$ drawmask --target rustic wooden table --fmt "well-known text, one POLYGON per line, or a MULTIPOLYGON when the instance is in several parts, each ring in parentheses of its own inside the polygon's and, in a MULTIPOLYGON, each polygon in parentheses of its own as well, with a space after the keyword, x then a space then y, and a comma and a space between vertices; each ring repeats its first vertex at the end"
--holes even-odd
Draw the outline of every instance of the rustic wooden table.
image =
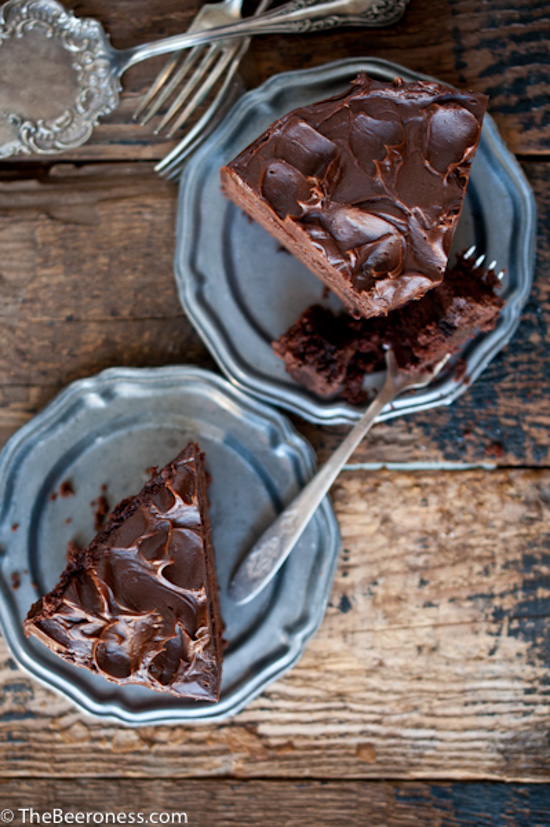
MULTIPOLYGON (((334 487, 333 496, 345 543, 324 622, 298 665, 232 720, 222 725, 126 728, 89 717, 25 675, 0 641, 0 810, 26 808, 45 814, 57 807, 76 812, 187 812, 190 824, 219 825, 550 824, 550 583, 549 355, 550 287, 550 12, 547 0, 412 0, 403 21, 388 30, 344 30, 329 34, 261 37, 254 40, 245 70, 251 86, 282 70, 306 67, 348 56, 380 56, 491 96, 490 108, 510 149, 519 157, 540 209, 535 285, 515 338, 457 404, 378 426, 334 487)), ((121 109, 103 122, 88 145, 59 157, 22 159, 0 164, 0 441, 4 441, 71 381, 114 365, 148 366, 191 363, 216 370, 212 360, 180 308, 172 274, 177 187, 157 177, 152 168, 172 144, 131 123, 131 113, 157 68, 144 63, 127 73, 121 109)), ((119 48, 185 30, 200 5, 199 0, 86 0, 65 3, 79 15, 99 18, 119 48)), ((339 430, 295 423, 324 457, 340 435, 339 430)))

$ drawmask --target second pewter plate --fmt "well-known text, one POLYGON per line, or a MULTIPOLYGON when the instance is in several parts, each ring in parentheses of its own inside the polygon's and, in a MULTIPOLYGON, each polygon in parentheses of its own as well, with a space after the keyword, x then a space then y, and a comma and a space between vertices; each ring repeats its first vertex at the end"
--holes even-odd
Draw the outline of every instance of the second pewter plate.
POLYGON ((322 619, 327 604, 340 545, 337 522, 327 497, 274 582, 246 606, 237 606, 228 597, 229 578, 243 554, 314 471, 313 451, 283 415, 251 398, 216 375, 189 366, 146 369, 114 368, 71 385, 8 441, 0 456, 0 626, 18 664, 50 687, 55 688, 90 713, 134 725, 218 721, 238 711, 297 661, 322 619), (106 494, 111 508, 125 496, 137 493, 150 476, 150 466, 168 463, 191 440, 198 441, 206 456, 206 467, 212 478, 208 493, 226 647, 224 654, 221 695, 219 703, 184 702, 177 697, 138 686, 118 686, 93 673, 65 662, 33 637, 26 639, 21 625, 32 603, 55 586, 65 565, 68 541, 87 546, 94 534, 94 501, 106 494))
MULTIPOLYGON (((270 236, 222 195, 218 170, 263 132, 274 120, 293 109, 341 92, 361 70, 377 80, 390 81, 399 75, 406 80, 423 80, 427 77, 380 59, 349 59, 310 69, 277 75, 242 98, 220 126, 190 160, 182 176, 180 188, 175 270, 180 299, 184 308, 226 376, 245 391, 320 424, 352 423, 361 411, 339 400, 323 400, 296 383, 286 372, 282 361, 274 355, 270 345, 313 303, 326 304, 324 285, 270 236)), ((457 372, 455 358, 431 386, 400 398, 381 414, 380 420, 451 402, 461 394, 512 336, 531 288, 535 248, 536 212, 533 195, 514 156, 507 150, 491 117, 486 116, 453 249, 460 252, 475 244, 479 252, 487 254, 487 263, 495 260, 504 273, 502 295, 507 300, 495 330, 478 336, 459 353, 467 367, 457 372)), ((367 379, 374 389, 380 385, 381 374, 367 379)), ((329 301, 334 308, 340 306, 334 298, 329 301)))

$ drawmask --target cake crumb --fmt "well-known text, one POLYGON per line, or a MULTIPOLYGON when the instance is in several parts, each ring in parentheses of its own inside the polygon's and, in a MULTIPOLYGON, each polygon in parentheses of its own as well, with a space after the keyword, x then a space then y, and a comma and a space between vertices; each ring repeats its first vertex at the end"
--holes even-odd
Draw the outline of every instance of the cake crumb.
POLYGON ((93 501, 95 505, 94 524, 95 531, 99 531, 103 527, 106 517, 109 512, 110 508, 107 498, 103 495, 98 497, 97 501, 93 501))
POLYGON ((58 495, 57 492, 51 492, 49 496, 50 496, 50 500, 53 501, 57 500, 58 495))
POLYGON ((61 483, 59 490, 60 495, 64 498, 71 496, 74 496, 75 492, 71 481, 70 480, 66 480, 61 483))
POLYGON ((74 541, 72 540, 68 542, 66 552, 66 558, 69 563, 81 550, 81 547, 74 541))
POLYGON ((19 529, 19 523, 14 523, 11 528, 12 531, 15 532, 19 529))
POLYGON ((13 571, 11 574, 11 581, 12 589, 16 590, 20 587, 21 583, 21 579, 20 574, 18 571, 13 571))

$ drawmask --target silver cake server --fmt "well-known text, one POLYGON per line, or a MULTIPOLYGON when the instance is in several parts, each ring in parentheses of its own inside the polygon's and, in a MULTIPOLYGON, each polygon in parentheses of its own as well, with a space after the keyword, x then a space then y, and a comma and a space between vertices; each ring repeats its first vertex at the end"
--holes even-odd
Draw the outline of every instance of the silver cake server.
POLYGON ((383 26, 399 20, 408 0, 294 0, 272 11, 227 25, 179 35, 124 50, 114 49, 100 23, 92 19, 78 18, 54 0, 8 0, 0 10, 0 159, 19 153, 52 154, 77 147, 87 141, 99 119, 115 110, 119 102, 120 78, 129 67, 149 58, 202 44, 234 37, 240 38, 269 33, 300 33, 344 26, 383 26))

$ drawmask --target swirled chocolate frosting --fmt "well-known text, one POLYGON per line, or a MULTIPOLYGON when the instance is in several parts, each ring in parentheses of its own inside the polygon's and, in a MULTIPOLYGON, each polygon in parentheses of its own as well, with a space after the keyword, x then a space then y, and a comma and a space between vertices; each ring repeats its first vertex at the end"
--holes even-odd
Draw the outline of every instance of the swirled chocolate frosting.
POLYGON ((75 665, 85 667, 119 684, 139 683, 160 691, 169 691, 183 698, 214 701, 219 698, 222 652, 221 628, 214 561, 206 503, 206 488, 203 458, 197 445, 191 442, 181 454, 152 478, 138 495, 123 501, 113 511, 106 526, 86 549, 73 548, 69 562, 56 588, 33 605, 24 624, 26 635, 35 635, 54 652, 75 665))
POLYGON ((223 192, 269 231, 342 298, 349 309, 362 316, 384 315, 412 299, 418 299, 442 280, 467 185, 471 163, 479 142, 481 124, 488 100, 485 96, 451 89, 434 82, 405 82, 398 78, 391 84, 374 81, 361 73, 348 91, 327 100, 294 110, 276 122, 221 171, 223 192))

